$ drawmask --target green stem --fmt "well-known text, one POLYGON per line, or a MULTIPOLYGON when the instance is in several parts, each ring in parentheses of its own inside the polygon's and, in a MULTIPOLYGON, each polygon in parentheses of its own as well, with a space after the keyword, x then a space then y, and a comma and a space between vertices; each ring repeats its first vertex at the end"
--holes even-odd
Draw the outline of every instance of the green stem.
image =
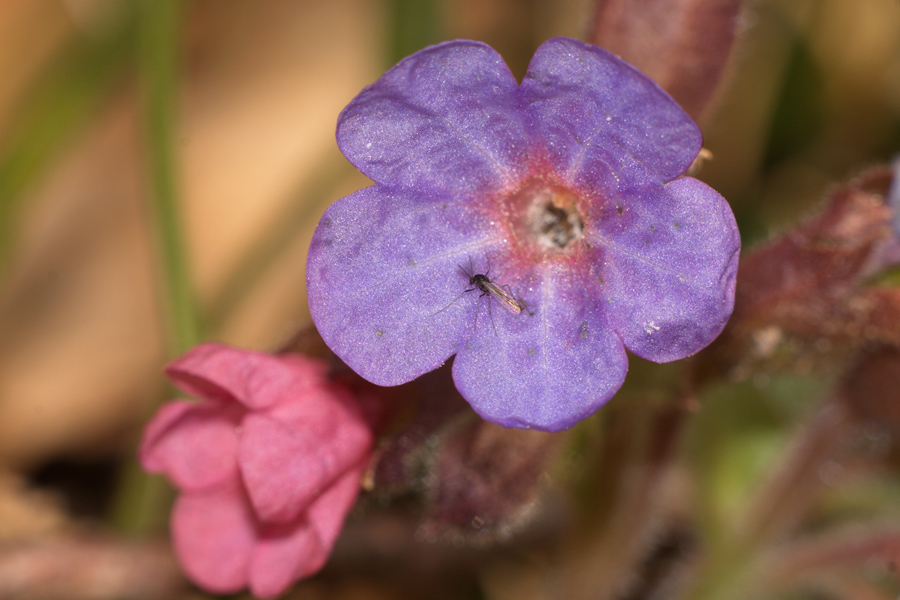
MULTIPOLYGON (((176 180, 176 158, 175 153, 177 68, 179 37, 180 2, 176 0, 141 0, 138 23, 138 61, 141 81, 146 141, 146 157, 149 174, 149 192, 156 219, 156 232, 160 255, 169 355, 176 356, 197 344, 201 337, 181 225, 176 180)), ((162 479, 144 474, 135 460, 131 460, 124 468, 112 518, 121 530, 143 532, 158 528, 165 519, 172 496, 171 490, 162 479)))
POLYGON ((427 46, 438 43, 442 38, 442 17, 443 3, 439 0, 390 0, 388 4, 389 25, 389 45, 388 66, 393 65, 403 58, 427 46))
POLYGON ((150 177, 150 192, 157 221, 158 242, 161 253, 169 330, 169 346, 172 355, 179 355, 200 341, 200 332, 183 240, 176 187, 176 158, 174 154, 176 123, 177 50, 179 46, 178 25, 181 3, 177 0, 142 0, 139 23, 139 63, 142 81, 148 166, 150 177))

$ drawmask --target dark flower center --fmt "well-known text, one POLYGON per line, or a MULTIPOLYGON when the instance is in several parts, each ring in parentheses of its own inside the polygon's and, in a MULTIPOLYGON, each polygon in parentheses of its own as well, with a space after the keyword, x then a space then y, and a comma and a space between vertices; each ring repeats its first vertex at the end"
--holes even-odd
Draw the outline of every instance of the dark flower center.
POLYGON ((524 233, 544 249, 564 250, 573 242, 583 237, 584 231, 583 219, 578 210, 577 196, 571 191, 558 185, 538 180, 534 180, 527 183, 511 198, 512 202, 524 215, 524 233))
POLYGON ((556 205, 551 202, 545 204, 539 214, 539 223, 537 223, 537 233, 541 242, 561 249, 566 247, 571 242, 583 236, 583 224, 579 213, 574 210, 570 211, 556 205))

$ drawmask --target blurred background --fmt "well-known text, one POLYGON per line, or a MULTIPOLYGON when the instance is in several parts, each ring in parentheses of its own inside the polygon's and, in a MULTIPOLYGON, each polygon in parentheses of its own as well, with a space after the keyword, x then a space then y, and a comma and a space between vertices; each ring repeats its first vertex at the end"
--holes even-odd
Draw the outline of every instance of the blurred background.
MULTIPOLYGON (((305 254, 314 227, 328 203, 368 184, 342 157, 333 139, 337 115, 352 98, 400 58, 430 44, 453 38, 480 39, 497 49, 520 79, 536 46, 555 35, 586 39, 594 7, 590 0, 278 0, 251 3, 214 0, 125 2, 114 0, 33 0, 0 2, 0 546, 35 540, 76 523, 102 523, 114 528, 134 520, 118 516, 127 467, 144 420, 171 392, 161 374, 163 364, 198 341, 217 340, 253 349, 273 349, 310 322, 305 298, 305 254)), ((740 20, 738 41, 724 83, 701 124, 711 157, 698 174, 732 202, 746 246, 766 238, 814 209, 828 187, 900 152, 900 3, 895 0, 747 0, 740 20)), ((782 412, 765 436, 733 451, 764 463, 777 446, 765 445, 803 409, 782 412)), ((816 382, 807 380, 768 397, 800 403, 816 382)), ((697 426, 718 430, 743 426, 708 418, 697 426)))

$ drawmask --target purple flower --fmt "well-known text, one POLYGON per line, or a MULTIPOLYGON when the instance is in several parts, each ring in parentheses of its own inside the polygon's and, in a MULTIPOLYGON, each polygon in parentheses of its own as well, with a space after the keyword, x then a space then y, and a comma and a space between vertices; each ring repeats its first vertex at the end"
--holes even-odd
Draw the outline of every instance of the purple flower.
POLYGON ((701 149, 701 131, 653 81, 607 51, 571 39, 555 38, 539 47, 520 86, 498 54, 485 44, 457 40, 422 50, 399 63, 349 104, 340 116, 336 136, 344 156, 376 183, 332 204, 314 234, 307 267, 310 312, 325 342, 360 375, 379 385, 397 385, 436 368, 454 354, 453 377, 460 392, 485 419, 506 426, 560 431, 593 413, 619 390, 628 368, 625 348, 646 359, 662 363, 689 356, 707 345, 720 333, 731 312, 740 243, 735 221, 726 200, 705 184, 683 175, 701 149), (484 291, 480 274, 507 291, 523 311, 484 291))

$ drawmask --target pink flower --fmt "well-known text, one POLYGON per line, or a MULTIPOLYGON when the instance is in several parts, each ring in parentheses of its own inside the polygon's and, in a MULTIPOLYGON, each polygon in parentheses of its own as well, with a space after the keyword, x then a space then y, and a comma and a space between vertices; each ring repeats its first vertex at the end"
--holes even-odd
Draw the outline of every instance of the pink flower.
POLYGON ((369 461, 373 435, 350 394, 344 387, 327 379, 325 363, 301 356, 272 356, 209 343, 197 347, 167 367, 168 375, 180 389, 204 400, 200 402, 174 401, 162 407, 146 427, 138 456, 147 471, 166 474, 181 492, 173 510, 171 525, 174 548, 186 573, 197 585, 215 593, 231 593, 247 587, 258 597, 275 597, 297 580, 314 574, 324 565, 360 488, 360 478, 369 461))

